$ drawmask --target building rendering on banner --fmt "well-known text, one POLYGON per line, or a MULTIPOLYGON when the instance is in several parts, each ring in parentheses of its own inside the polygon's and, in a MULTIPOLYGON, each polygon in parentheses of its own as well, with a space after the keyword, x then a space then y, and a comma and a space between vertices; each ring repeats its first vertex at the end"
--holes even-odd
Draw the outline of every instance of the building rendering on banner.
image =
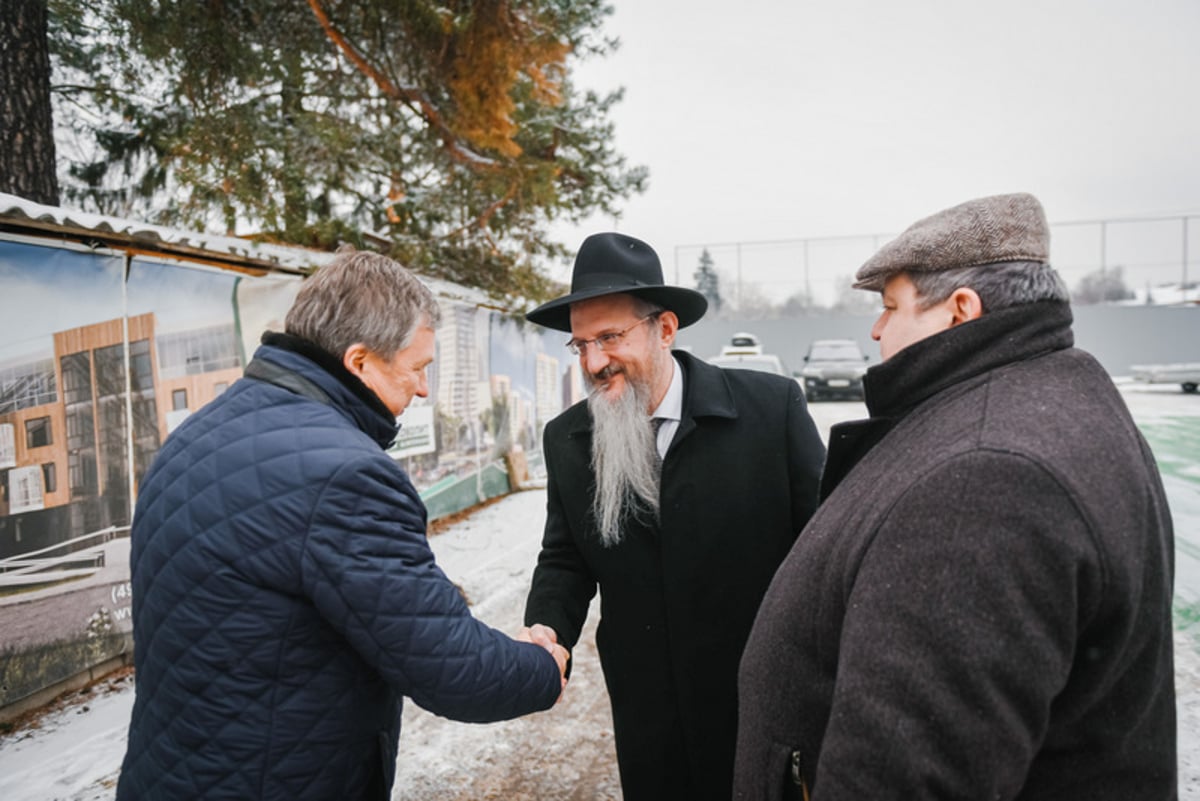
POLYGON ((0 476, 7 470, 7 481, 0 482, 0 558, 40 549, 102 529, 127 526, 131 520, 132 477, 143 474, 165 437, 191 412, 210 401, 241 376, 242 367, 232 324, 155 336, 155 314, 146 314, 53 332, 53 356, 8 366, 0 371, 0 476))

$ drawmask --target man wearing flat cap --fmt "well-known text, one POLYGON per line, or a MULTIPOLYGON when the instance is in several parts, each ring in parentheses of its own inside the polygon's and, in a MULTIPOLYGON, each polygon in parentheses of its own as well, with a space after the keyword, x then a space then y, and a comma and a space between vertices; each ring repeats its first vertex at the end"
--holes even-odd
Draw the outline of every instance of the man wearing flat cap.
POLYGON ((883 311, 872 330, 884 360, 864 378, 870 419, 834 426, 821 488, 822 504, 777 573, 758 613, 740 668, 735 799, 806 798, 812 801, 946 799, 1091 801, 1176 799, 1176 756, 1171 609, 1174 558, 1171 519, 1155 461, 1109 377, 1090 355, 1074 347, 1067 293, 1048 260, 1048 229, 1040 203, 1027 193, 974 199, 917 222, 862 265, 855 286, 882 293, 883 311))
POLYGON ((601 611, 597 642, 611 705, 624 801, 730 798, 736 724, 736 678, 738 662, 758 604, 777 566, 814 511, 824 448, 794 379, 743 370, 723 370, 672 347, 678 330, 699 320, 708 306, 700 292, 664 284, 659 258, 647 243, 616 232, 588 236, 576 256, 570 293, 528 313, 530 321, 571 334, 566 346, 578 356, 590 396, 547 424, 543 440, 548 476, 547 521, 524 617, 534 636, 574 647, 598 587, 601 611))

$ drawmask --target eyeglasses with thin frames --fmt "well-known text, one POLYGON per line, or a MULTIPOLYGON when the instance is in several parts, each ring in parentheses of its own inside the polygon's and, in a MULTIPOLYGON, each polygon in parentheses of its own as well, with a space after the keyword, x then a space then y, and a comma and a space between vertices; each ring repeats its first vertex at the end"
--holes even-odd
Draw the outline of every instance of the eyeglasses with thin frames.
POLYGON ((636 321, 626 328, 619 331, 606 333, 589 340, 572 339, 565 344, 571 353, 577 356, 583 356, 589 347, 594 347, 600 352, 607 352, 617 348, 621 345, 627 333, 643 323, 655 318, 662 312, 655 312, 636 321))

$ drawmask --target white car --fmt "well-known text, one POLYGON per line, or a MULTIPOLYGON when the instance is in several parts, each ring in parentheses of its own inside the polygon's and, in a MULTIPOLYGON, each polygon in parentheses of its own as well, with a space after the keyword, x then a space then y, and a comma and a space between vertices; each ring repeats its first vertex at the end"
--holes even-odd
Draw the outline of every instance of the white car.
POLYGON ((723 347, 721 355, 746 354, 762 354, 761 344, 755 335, 745 332, 738 332, 731 337, 730 344, 723 347))
POLYGON ((773 354, 751 353, 724 353, 707 360, 712 364, 724 368, 733 368, 755 370, 790 377, 790 374, 779 357, 773 354))

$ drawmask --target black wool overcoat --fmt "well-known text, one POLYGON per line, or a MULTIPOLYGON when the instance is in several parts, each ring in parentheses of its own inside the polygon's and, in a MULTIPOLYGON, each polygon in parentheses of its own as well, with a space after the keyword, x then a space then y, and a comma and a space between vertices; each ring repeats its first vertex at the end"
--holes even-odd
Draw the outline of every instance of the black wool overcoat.
POLYGON ((597 587, 601 598, 597 642, 611 702, 624 799, 728 799, 736 728, 736 672, 743 646, 761 598, 775 570, 815 508, 824 448, 797 383, 789 378, 741 370, 722 370, 681 351, 674 353, 684 378, 683 416, 662 466, 661 522, 631 522, 618 546, 604 546, 592 517, 591 420, 585 402, 575 405, 547 425, 543 442, 548 471, 548 511, 543 543, 526 608, 525 622, 550 624, 568 647, 575 645, 597 587))

